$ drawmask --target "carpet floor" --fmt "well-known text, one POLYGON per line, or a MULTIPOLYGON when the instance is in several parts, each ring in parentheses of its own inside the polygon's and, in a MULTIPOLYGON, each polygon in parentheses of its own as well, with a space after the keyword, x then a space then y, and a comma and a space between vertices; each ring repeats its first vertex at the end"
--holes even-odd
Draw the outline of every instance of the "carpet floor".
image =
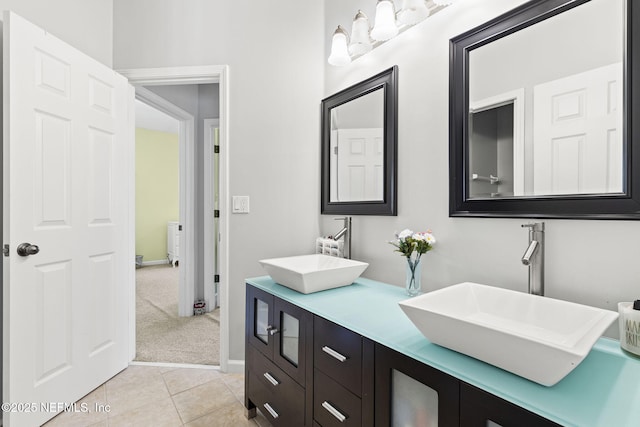
POLYGON ((165 265, 143 267, 136 270, 136 361, 215 365, 219 365, 219 308, 207 314, 189 317, 178 317, 178 277, 179 267, 175 268, 165 265))

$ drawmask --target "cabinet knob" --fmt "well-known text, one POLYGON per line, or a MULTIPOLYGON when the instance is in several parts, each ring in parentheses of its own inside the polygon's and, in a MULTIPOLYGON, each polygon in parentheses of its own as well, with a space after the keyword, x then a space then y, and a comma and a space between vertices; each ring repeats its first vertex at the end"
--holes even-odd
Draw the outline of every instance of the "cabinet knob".
POLYGON ((266 329, 266 331, 270 334, 268 335, 272 335, 272 336, 279 332, 279 330, 273 326, 272 325, 268 325, 266 329))

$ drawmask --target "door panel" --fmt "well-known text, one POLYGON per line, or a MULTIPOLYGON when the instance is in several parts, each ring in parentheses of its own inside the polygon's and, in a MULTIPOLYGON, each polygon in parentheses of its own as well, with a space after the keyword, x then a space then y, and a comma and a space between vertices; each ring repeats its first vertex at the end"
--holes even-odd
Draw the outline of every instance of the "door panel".
MULTIPOLYGON (((4 119, 3 168, 3 243, 9 244, 10 252, 3 260, 3 356, 3 400, 9 402, 75 402, 128 365, 128 287, 133 276, 134 258, 128 237, 130 219, 128 213, 129 185, 134 149, 129 130, 129 109, 134 97, 125 78, 14 14, 5 11, 3 26, 4 119), (38 245, 39 253, 24 257, 17 254, 16 249, 23 241, 38 245)), ((41 410, 30 413, 4 413, 5 426, 39 425, 56 414, 41 410)))
POLYGON ((623 112, 621 91, 622 65, 618 63, 534 86, 533 139, 533 160, 534 182, 533 195, 602 193, 615 193, 623 191, 623 158, 621 129, 623 112))
POLYGON ((383 173, 384 141, 383 128, 370 128, 368 129, 341 129, 336 132, 335 136, 337 140, 337 177, 338 201, 369 200, 383 200, 383 173))

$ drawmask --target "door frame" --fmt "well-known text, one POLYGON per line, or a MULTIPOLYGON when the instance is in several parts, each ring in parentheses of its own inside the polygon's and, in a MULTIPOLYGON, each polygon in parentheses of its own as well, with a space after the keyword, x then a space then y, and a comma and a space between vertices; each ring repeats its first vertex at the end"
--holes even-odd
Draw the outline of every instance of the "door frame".
POLYGON ((469 107, 470 114, 477 113, 496 108, 509 104, 513 104, 513 183, 515 196, 523 196, 525 193, 525 170, 526 166, 525 159, 525 88, 519 88, 492 97, 472 102, 469 107))
POLYGON ((208 134, 208 130, 214 128, 219 128, 219 119, 204 118, 203 122, 204 154, 205 161, 203 173, 204 177, 204 243, 203 254, 205 262, 204 265, 204 299, 209 302, 206 310, 211 311, 216 308, 215 275, 219 273, 216 268, 219 263, 219 258, 214 265, 206 261, 213 259, 218 256, 215 239, 219 239, 219 236, 215 234, 216 229, 214 226, 215 217, 214 213, 215 207, 215 199, 213 195, 216 181, 219 181, 219 171, 214 170, 213 163, 215 153, 215 149, 212 141, 206 138, 208 134))
MULTIPOLYGON (((220 146, 219 161, 220 166, 219 177, 219 203, 220 217, 219 228, 220 232, 219 241, 219 266, 220 280, 219 287, 220 309, 220 369, 224 372, 228 371, 229 349, 229 299, 228 290, 229 262, 228 258, 229 246, 228 205, 227 201, 229 192, 228 183, 229 160, 228 151, 229 132, 228 128, 229 120, 229 67, 225 65, 213 65, 209 66, 196 66, 153 68, 121 69, 116 71, 128 78, 130 83, 135 87, 137 93, 140 86, 194 84, 202 84, 219 83, 219 142, 220 146)), ((131 361, 135 356, 135 292, 133 292, 130 313, 130 335, 131 361)), ((135 204, 130 204, 130 217, 135 218, 135 204)), ((135 237, 132 233, 130 245, 135 246, 135 237)))

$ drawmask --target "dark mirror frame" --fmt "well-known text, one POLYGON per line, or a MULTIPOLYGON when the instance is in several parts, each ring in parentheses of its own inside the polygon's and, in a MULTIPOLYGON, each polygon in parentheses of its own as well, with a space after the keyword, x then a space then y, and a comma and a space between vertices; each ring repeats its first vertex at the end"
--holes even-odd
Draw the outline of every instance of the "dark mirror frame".
POLYGON ((397 90, 398 66, 393 67, 322 100, 321 117, 321 214, 362 215, 383 215, 392 216, 397 215, 397 90), (383 199, 378 201, 332 202, 330 192, 330 157, 331 109, 382 88, 384 92, 384 180, 383 199))
POLYGON ((640 50, 640 2, 631 0, 626 1, 625 41, 623 65, 624 92, 623 97, 623 136, 624 176, 622 193, 594 195, 529 196, 518 198, 486 199, 468 199, 468 162, 469 52, 491 42, 585 3, 591 0, 533 0, 450 40, 450 130, 449 134, 450 180, 449 217, 518 217, 640 220, 640 143, 638 139, 640 131, 640 50), (635 132, 634 124, 639 126, 635 132))

